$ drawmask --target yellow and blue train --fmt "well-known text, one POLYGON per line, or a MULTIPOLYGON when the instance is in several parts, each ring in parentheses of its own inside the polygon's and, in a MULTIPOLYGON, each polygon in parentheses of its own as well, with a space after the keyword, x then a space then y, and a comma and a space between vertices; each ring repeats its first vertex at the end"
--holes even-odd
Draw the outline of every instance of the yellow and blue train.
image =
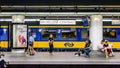
MULTIPOLYGON (((35 48, 41 51, 45 51, 49 49, 48 40, 50 34, 53 34, 55 42, 54 41, 54 46, 55 50, 59 50, 57 51, 61 50, 63 51, 68 50, 72 51, 73 50, 77 50, 79 48, 83 48, 85 43, 84 41, 89 38, 89 26, 83 27, 85 26, 28 26, 28 34, 31 33, 33 33, 34 38, 35 36, 34 48, 35 48)), ((108 43, 113 44, 113 48, 115 49, 119 49, 120 47, 120 26, 103 26, 103 35, 104 39, 110 40, 108 41, 110 42, 108 43)), ((9 39, 10 38, 9 35, 10 32, 8 26, 1 26, 0 31, 0 45, 2 48, 6 48, 7 49, 11 47, 9 39)))

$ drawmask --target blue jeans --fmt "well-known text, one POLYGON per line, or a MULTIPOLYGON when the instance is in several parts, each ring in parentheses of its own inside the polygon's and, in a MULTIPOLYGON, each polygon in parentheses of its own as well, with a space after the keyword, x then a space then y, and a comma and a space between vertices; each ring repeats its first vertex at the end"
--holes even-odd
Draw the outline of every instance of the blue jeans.
POLYGON ((84 53, 89 56, 89 53, 92 51, 90 49, 86 49, 85 48, 84 53))

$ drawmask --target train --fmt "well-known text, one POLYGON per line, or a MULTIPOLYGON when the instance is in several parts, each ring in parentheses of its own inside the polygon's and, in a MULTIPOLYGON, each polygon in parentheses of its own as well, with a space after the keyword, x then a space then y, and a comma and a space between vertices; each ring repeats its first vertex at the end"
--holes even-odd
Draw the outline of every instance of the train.
MULTIPOLYGON (((55 51, 72 51, 76 50, 80 48, 83 48, 85 44, 85 39, 86 41, 89 37, 89 26, 83 27, 85 26, 42 26, 38 25, 40 26, 28 26, 28 36, 31 32, 33 35, 35 40, 34 43, 34 48, 37 50, 41 51, 45 51, 49 50, 48 39, 50 34, 54 34, 53 35, 55 41, 54 42, 54 47, 55 51)), ((120 26, 103 26, 103 38, 109 40, 109 43, 113 45, 113 47, 112 45, 113 49, 120 49, 120 26)), ((0 47, 6 49, 10 48, 11 47, 10 43, 10 39, 9 34, 10 33, 9 28, 8 26, 1 26, 0 29, 0 47)))

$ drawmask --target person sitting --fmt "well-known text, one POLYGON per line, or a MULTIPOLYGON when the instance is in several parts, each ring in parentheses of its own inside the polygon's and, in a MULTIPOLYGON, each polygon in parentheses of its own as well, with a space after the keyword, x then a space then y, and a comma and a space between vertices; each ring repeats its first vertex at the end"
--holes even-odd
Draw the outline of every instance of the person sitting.
POLYGON ((103 43, 104 45, 104 41, 103 39, 98 47, 98 51, 99 51, 103 53, 104 52, 103 43))
POLYGON ((86 57, 90 57, 90 55, 89 55, 91 51, 91 41, 89 40, 87 40, 85 46, 82 51, 82 53, 86 55, 86 57))
POLYGON ((87 57, 90 57, 89 53, 91 52, 91 41, 90 40, 86 40, 86 42, 84 43, 86 43, 84 48, 82 49, 78 49, 78 51, 73 55, 77 56, 81 56, 79 55, 83 54, 87 57))
POLYGON ((0 62, 0 68, 7 68, 7 64, 9 64, 9 62, 7 62, 3 59, 1 59, 0 62))
POLYGON ((106 58, 110 58, 109 57, 111 53, 113 57, 114 56, 113 51, 109 44, 108 45, 108 41, 106 39, 105 42, 103 46, 106 57, 106 58))

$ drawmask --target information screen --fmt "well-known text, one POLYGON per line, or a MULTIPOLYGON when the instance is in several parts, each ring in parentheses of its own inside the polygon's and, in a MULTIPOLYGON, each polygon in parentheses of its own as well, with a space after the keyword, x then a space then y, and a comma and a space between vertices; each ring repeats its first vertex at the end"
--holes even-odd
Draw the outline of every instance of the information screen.
POLYGON ((13 25, 13 47, 17 48, 26 47, 27 47, 27 25, 22 25, 17 24, 13 25))

